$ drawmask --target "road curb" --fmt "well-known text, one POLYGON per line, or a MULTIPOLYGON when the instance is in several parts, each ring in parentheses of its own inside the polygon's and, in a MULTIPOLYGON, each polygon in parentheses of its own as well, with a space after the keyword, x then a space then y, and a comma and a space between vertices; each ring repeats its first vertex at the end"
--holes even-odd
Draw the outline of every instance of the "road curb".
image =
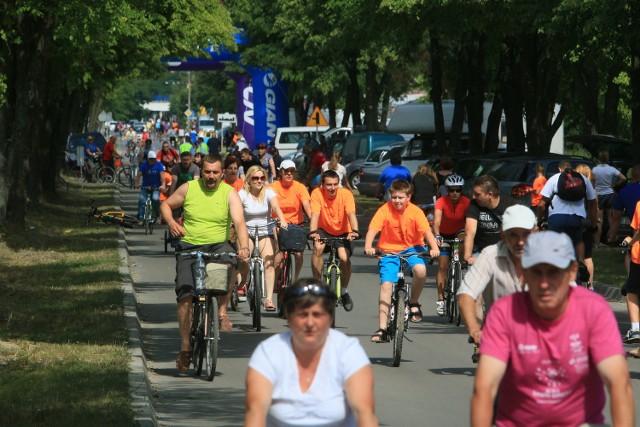
MULTIPOLYGON (((124 230, 121 226, 118 235, 118 252, 121 263, 119 269, 122 282, 123 298, 123 305, 127 330, 129 331, 129 350, 131 357, 129 364, 129 390, 132 400, 131 408, 134 415, 134 425, 142 427, 155 427, 159 425, 154 405, 152 387, 147 374, 148 370, 146 358, 142 349, 143 338, 141 332, 140 320, 138 316, 136 300, 131 275, 127 245, 124 230)), ((120 193, 118 190, 115 199, 116 209, 120 211, 120 193)))
POLYGON ((604 297, 610 302, 614 302, 625 303, 627 298, 621 294, 621 288, 614 286, 608 285, 600 282, 594 281, 593 286, 595 291, 600 294, 604 297))

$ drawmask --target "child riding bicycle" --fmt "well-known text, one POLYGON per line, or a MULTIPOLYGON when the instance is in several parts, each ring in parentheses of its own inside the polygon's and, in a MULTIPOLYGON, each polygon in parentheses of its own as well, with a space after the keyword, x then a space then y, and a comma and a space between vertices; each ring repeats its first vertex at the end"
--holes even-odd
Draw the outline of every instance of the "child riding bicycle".
MULTIPOLYGON (((408 253, 425 251, 424 245, 426 241, 430 249, 428 254, 433 258, 439 256, 439 250, 434 236, 427 220, 421 209, 409 202, 412 191, 412 185, 407 180, 395 180, 389 188, 390 200, 380 207, 372 219, 365 240, 365 254, 370 255, 375 255, 377 250, 373 248, 373 242, 377 234, 381 232, 377 249, 383 252, 395 252, 408 253)), ((380 273, 379 314, 379 329, 371 336, 371 341, 382 343, 390 341, 386 328, 391 302, 392 285, 396 280, 400 265, 400 260, 395 257, 381 257, 379 261, 380 273)), ((418 301, 426 280, 426 266, 423 258, 413 256, 408 259, 413 275, 410 302, 410 321, 416 323, 422 320, 421 306, 418 301)))

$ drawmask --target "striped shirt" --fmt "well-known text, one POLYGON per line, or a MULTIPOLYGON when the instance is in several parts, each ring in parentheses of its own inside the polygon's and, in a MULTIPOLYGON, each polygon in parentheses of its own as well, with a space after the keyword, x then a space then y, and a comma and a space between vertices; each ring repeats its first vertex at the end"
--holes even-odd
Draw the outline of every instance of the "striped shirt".
POLYGON ((524 290, 524 284, 519 281, 515 265, 510 258, 507 245, 502 241, 496 244, 488 246, 482 251, 463 279, 461 286, 456 295, 465 294, 471 296, 476 301, 482 293, 484 300, 487 313, 494 302, 502 297, 524 290))

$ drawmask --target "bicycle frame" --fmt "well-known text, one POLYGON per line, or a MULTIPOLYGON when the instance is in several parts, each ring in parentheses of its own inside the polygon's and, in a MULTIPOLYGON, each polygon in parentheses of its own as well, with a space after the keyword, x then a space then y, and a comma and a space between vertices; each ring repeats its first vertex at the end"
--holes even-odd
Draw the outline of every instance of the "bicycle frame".
POLYGON ((261 332, 261 308, 264 304, 265 298, 265 272, 264 261, 260 255, 259 243, 260 239, 259 233, 260 229, 268 228, 274 224, 278 224, 278 221, 268 221, 266 225, 257 225, 253 227, 254 231, 253 239, 254 245, 249 261, 249 286, 248 293, 250 305, 253 312, 252 317, 254 326, 257 332, 261 332), (259 282, 259 286, 256 286, 256 282, 259 282))
POLYGON ((456 326, 460 326, 461 320, 460 310, 458 305, 456 295, 462 280, 462 272, 463 264, 460 259, 460 245, 464 240, 457 238, 444 240, 442 242, 450 245, 450 257, 445 286, 445 303, 446 314, 449 319, 449 323, 453 323, 455 318, 456 326))

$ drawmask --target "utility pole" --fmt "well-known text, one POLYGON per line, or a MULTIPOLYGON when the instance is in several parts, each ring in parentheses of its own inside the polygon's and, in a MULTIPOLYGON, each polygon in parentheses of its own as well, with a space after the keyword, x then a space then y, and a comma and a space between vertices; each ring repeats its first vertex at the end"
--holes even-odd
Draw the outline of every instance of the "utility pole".
MULTIPOLYGON (((187 83, 188 99, 188 104, 187 106, 189 111, 193 111, 191 109, 191 70, 187 72, 188 79, 187 83)), ((191 115, 188 119, 189 131, 191 128, 191 124, 192 126, 191 119, 191 115)))

